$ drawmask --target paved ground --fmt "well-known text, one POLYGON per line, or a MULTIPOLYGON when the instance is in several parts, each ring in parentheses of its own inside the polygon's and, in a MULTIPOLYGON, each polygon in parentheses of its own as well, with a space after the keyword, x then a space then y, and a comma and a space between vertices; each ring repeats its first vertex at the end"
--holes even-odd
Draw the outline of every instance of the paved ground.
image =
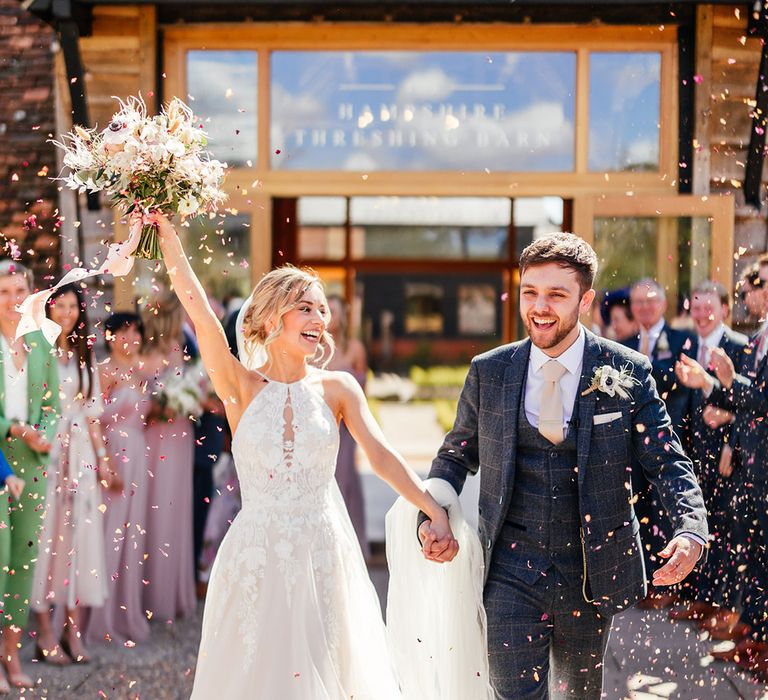
MULTIPOLYGON (((643 612, 632 610, 616 619, 606 660, 606 699, 611 700, 658 700, 665 697, 674 700, 768 700, 768 689, 756 683, 733 665, 714 662, 707 655, 708 644, 701 639, 692 625, 669 622, 663 612, 643 612)), ((26 666, 40 682, 37 688, 24 694, 17 693, 12 696, 18 698, 133 700, 186 700, 190 694, 201 619, 200 610, 196 616, 171 625, 153 624, 151 641, 131 649, 93 648, 94 661, 87 666, 73 666, 62 669, 31 662, 31 647, 25 647, 26 666)), ((377 567, 370 571, 381 596, 385 597, 387 576, 385 568, 377 567)), ((247 700, 281 700, 251 698, 247 700)))

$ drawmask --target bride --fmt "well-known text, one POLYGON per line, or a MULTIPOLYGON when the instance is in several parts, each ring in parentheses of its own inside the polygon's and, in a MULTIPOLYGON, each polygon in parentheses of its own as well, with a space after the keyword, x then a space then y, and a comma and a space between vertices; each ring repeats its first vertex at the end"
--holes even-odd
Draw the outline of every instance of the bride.
POLYGON ((222 544, 211 573, 192 700, 251 697, 267 700, 338 700, 351 698, 391 700, 400 696, 400 687, 390 659, 378 601, 334 476, 339 437, 338 424, 342 418, 379 475, 402 496, 432 519, 432 538, 457 546, 446 514, 399 455, 388 444, 368 409, 362 389, 351 375, 311 367, 334 342, 326 332, 330 313, 320 280, 311 272, 288 266, 271 271, 259 282, 241 314, 242 364, 229 353, 226 337, 187 259, 175 229, 165 216, 156 213, 150 218, 158 227, 162 252, 173 286, 194 324, 204 365, 223 404, 233 434, 232 449, 242 489, 242 507, 222 544))

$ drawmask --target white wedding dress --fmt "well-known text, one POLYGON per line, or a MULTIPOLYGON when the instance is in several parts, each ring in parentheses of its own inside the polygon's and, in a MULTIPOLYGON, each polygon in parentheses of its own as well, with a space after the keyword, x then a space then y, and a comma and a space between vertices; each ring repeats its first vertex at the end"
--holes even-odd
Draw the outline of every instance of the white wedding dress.
POLYGON ((336 420, 311 377, 289 384, 268 380, 243 414, 231 444, 242 492, 242 506, 220 548, 212 570, 206 602, 200 648, 192 698, 198 700, 252 698, 260 700, 394 700, 401 696, 388 652, 380 606, 334 476, 339 437, 336 420))

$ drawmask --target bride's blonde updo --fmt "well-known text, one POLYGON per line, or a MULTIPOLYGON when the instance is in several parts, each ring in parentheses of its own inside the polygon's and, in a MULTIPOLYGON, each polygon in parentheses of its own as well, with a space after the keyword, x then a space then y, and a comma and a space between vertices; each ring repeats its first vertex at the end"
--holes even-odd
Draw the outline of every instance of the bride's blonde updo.
MULTIPOLYGON (((296 307, 308 289, 316 284, 324 293, 323 284, 316 272, 310 268, 297 268, 289 263, 266 274, 254 288, 250 305, 243 319, 243 340, 246 352, 253 355, 260 346, 269 354, 268 348, 277 338, 283 330, 282 316, 296 307), (270 334, 267 325, 270 320, 274 321, 274 329, 270 334)), ((324 368, 332 357, 335 348, 333 338, 324 330, 318 346, 319 355, 311 359, 312 363, 324 368)), ((326 325, 330 320, 330 313, 326 306, 324 317, 326 325)))

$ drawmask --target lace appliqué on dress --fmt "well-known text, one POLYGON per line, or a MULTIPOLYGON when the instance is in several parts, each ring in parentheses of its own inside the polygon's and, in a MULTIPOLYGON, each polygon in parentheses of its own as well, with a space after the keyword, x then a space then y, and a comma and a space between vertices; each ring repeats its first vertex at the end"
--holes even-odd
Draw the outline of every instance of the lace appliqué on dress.
POLYGON ((289 384, 270 382, 264 387, 244 413, 233 441, 233 449, 243 496, 243 508, 230 532, 230 548, 235 560, 223 575, 229 586, 238 591, 237 601, 242 607, 240 631, 248 660, 253 659, 258 650, 258 641, 265 639, 248 612, 258 609, 265 576, 280 575, 285 604, 290 605, 295 587, 309 560, 332 654, 338 655, 338 623, 334 602, 334 591, 338 583, 333 563, 338 555, 333 525, 331 490, 334 478, 335 456, 338 446, 338 431, 335 420, 322 397, 304 382, 289 384))

